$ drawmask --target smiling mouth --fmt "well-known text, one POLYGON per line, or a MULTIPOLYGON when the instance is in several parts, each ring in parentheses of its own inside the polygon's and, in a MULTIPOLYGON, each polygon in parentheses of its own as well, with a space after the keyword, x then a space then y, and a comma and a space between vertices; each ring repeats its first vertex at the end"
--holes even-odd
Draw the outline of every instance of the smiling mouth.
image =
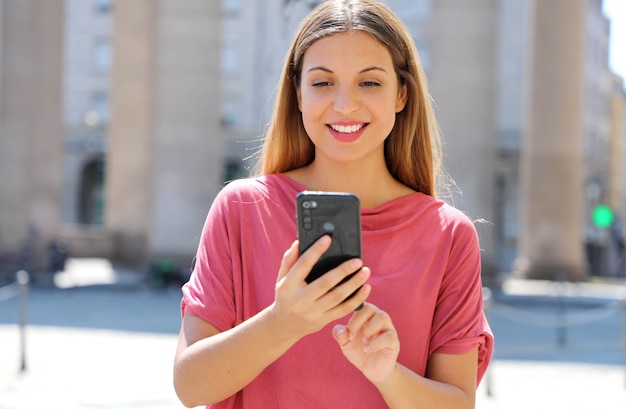
POLYGON ((345 126, 343 125, 337 125, 329 124, 328 126, 335 131, 341 133, 347 134, 357 132, 363 128, 368 124, 365 123, 361 123, 363 124, 357 124, 345 126))

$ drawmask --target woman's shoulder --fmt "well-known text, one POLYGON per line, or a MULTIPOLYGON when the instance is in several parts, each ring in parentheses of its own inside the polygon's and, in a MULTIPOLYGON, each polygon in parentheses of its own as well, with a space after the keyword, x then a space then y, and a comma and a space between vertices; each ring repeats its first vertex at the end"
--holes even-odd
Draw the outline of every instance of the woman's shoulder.
POLYGON ((442 199, 437 199, 440 203, 440 212, 442 216, 452 221, 460 223, 472 223, 470 216, 459 208, 452 204, 442 199))
POLYGON ((407 208, 413 207, 423 209, 425 218, 429 219, 443 227, 454 228, 467 228, 473 230, 475 229, 474 220, 465 212, 447 201, 443 199, 420 193, 416 193, 409 198, 412 203, 408 204, 407 208))
POLYGON ((452 204, 445 200, 420 192, 414 192, 383 204, 380 208, 386 210, 414 212, 420 208, 423 212, 430 213, 431 217, 438 213, 442 217, 453 220, 469 220, 467 215, 452 204))
POLYGON ((225 201, 229 202, 236 201, 243 201, 247 202, 265 199, 275 199, 283 197, 294 198, 298 191, 297 187, 290 183, 288 179, 279 174, 271 174, 259 176, 242 178, 229 181, 218 193, 216 199, 218 201, 225 201))

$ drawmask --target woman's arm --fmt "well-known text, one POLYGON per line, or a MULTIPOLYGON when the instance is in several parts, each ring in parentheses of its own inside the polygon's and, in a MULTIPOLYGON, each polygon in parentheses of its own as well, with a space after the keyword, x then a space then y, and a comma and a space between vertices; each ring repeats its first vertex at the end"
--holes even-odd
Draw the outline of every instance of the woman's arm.
POLYGON ((178 397, 185 406, 192 407, 218 402, 236 393, 246 385, 266 367, 279 357, 297 341, 293 336, 285 334, 279 330, 280 324, 268 308, 240 325, 225 332, 221 332, 203 319, 189 315, 184 316, 175 359, 174 374, 174 384, 178 397))
POLYGON ((422 377, 401 365, 397 363, 390 377, 376 384, 386 402, 391 409, 409 408, 425 408, 452 409, 475 408, 476 375, 478 356, 476 349, 463 354, 444 354, 434 353, 429 359, 426 377, 422 377))
POLYGON ((330 245, 330 240, 326 235, 299 258, 297 240, 284 255, 279 272, 274 303, 238 326, 223 332, 199 317, 184 315, 174 366, 174 384, 178 397, 184 405, 191 407, 213 403, 226 399, 240 390, 253 380, 259 373, 283 354, 303 336, 317 331, 330 322, 348 314, 366 300, 371 288, 364 284, 369 276, 369 269, 364 268, 347 282, 335 287, 343 279, 362 265, 360 260, 349 260, 308 285, 304 280, 314 263, 330 245), (345 302, 342 301, 362 285, 362 287, 353 298, 345 302))
POLYGON ((477 349, 463 354, 451 354, 433 353, 428 361, 426 376, 420 376, 397 362, 400 346, 396 331, 388 314, 371 304, 366 303, 363 309, 354 314, 346 326, 339 325, 334 328, 333 333, 347 359, 361 371, 365 377, 377 387, 390 409, 410 408, 415 409, 424 408, 453 409, 474 408, 478 354, 477 349))

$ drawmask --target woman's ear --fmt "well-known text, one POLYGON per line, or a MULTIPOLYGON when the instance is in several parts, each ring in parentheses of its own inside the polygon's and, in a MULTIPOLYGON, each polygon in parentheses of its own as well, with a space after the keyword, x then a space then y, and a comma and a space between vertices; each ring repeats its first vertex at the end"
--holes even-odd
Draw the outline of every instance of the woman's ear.
POLYGON ((408 94, 407 88, 406 84, 401 84, 398 90, 398 94, 396 103, 395 112, 398 113, 402 111, 406 105, 408 94))

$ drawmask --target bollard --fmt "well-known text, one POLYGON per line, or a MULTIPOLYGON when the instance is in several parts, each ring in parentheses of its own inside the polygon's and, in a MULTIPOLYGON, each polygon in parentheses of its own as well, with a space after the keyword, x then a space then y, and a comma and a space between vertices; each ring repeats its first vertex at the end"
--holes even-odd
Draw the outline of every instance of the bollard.
POLYGON ((27 272, 21 269, 16 275, 19 294, 19 316, 20 338, 20 371, 25 372, 27 367, 26 362, 26 335, 27 313, 27 301, 29 280, 29 276, 27 272))
POLYGON ((557 345, 562 349, 567 346, 567 307, 565 297, 566 289, 565 274, 561 272, 557 274, 558 289, 557 294, 557 323, 556 327, 557 345))
POLYGON ((620 303, 621 309, 622 335, 622 344, 624 360, 624 386, 626 389, 626 298, 623 298, 620 303))
MULTIPOLYGON (((483 297, 483 309, 488 322, 490 317, 490 312, 492 305, 492 293, 489 287, 483 287, 482 295, 483 297)), ((491 369, 488 367, 485 376, 484 382, 486 382, 486 393, 488 397, 493 397, 492 390, 492 386, 491 369)))

